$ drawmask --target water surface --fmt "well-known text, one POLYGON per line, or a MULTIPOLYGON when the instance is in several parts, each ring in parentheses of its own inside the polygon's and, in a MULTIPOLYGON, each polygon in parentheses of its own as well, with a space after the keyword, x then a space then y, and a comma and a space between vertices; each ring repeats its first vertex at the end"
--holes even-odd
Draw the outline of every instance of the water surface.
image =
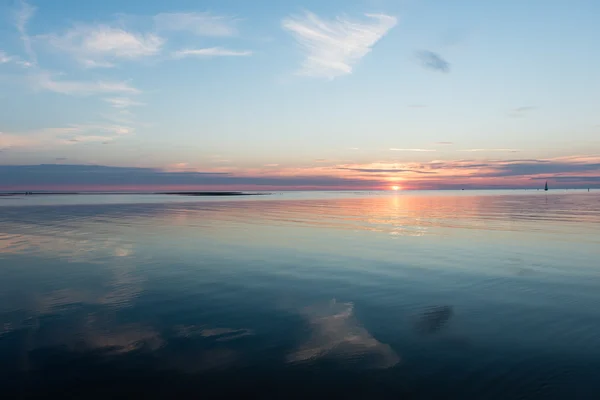
POLYGON ((246 198, 199 198, 153 195, 16 196, 0 199, 0 388, 11 397, 60 395, 65 398, 151 397, 166 398, 207 398, 230 395, 259 398, 327 397, 342 398, 446 398, 501 399, 600 398, 600 347, 600 193, 515 191, 465 192, 350 193, 288 193, 246 198))

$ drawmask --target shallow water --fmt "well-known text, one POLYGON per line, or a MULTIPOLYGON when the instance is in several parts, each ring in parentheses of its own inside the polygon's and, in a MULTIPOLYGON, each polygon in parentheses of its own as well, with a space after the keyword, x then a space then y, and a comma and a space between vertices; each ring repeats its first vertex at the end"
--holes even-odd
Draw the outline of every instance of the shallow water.
POLYGON ((328 397, 341 398, 444 398, 503 399, 600 398, 600 192, 487 192, 321 193, 289 193, 255 197, 218 199, 152 195, 31 196, 0 199, 0 389, 11 396, 61 395, 66 398, 103 398, 121 396, 208 398, 231 394, 256 398, 328 397))

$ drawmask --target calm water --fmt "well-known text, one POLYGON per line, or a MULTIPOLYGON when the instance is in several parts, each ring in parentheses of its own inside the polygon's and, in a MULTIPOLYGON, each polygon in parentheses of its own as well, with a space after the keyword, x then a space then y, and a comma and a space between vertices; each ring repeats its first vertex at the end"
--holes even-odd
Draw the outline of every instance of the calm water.
POLYGON ((0 387, 3 398, 58 395, 67 398, 157 397, 162 398, 214 398, 232 394, 245 398, 319 398, 600 399, 600 192, 508 192, 301 193, 239 198, 198 198, 163 196, 63 196, 0 198, 0 387))

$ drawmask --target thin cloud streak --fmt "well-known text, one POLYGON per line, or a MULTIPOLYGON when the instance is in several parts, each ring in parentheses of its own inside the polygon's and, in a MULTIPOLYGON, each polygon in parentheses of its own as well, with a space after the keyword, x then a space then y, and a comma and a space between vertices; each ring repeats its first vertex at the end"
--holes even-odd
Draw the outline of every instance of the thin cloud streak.
POLYGON ((537 107, 531 106, 525 106, 523 107, 519 107, 514 109, 513 111, 516 112, 524 112, 533 110, 537 107))
POLYGON ((173 52, 173 57, 178 59, 192 56, 203 57, 239 57, 248 56, 252 55, 252 51, 242 51, 232 50, 220 47, 211 47, 213 48, 191 49, 184 49, 173 52))
POLYGON ((410 152, 435 152, 438 150, 434 149, 429 149, 411 148, 392 148, 388 149, 391 151, 410 152))
POLYGON ((506 149, 502 148, 482 149, 477 148, 475 149, 466 149, 460 150, 458 151, 465 152, 505 152, 516 153, 522 151, 518 149, 506 149))
POLYGON ((333 20, 325 20, 310 12, 306 12, 304 15, 285 18, 282 22, 283 29, 287 31, 295 38, 305 57, 303 64, 298 74, 311 77, 318 77, 331 79, 352 73, 354 65, 370 52, 375 44, 389 32, 397 23, 396 17, 383 14, 364 14, 368 18, 364 21, 356 21, 340 16, 333 20))
POLYGON ((518 107, 512 110, 509 114, 510 117, 517 118, 522 118, 526 116, 527 114, 536 109, 536 107, 532 106, 521 106, 523 107, 518 107))
POLYGON ((438 54, 431 51, 424 50, 422 51, 418 51, 416 54, 420 61, 423 67, 429 69, 440 72, 446 73, 450 71, 450 64, 445 60, 438 54))
MULTIPOLYGON (((356 173, 352 177, 361 177, 360 173, 368 173, 362 177, 366 179, 376 176, 381 179, 389 181, 393 178, 401 178, 407 187, 420 188, 439 188, 458 183, 472 187, 481 187, 483 181, 490 187, 496 186, 511 187, 525 186, 533 179, 544 179, 551 180, 556 177, 576 174, 590 178, 600 176, 600 157, 579 156, 548 159, 492 160, 473 160, 435 161, 423 163, 416 162, 404 163, 381 163, 340 165, 336 168, 356 173)), ((584 185, 585 179, 580 179, 580 183, 584 185)))
POLYGON ((31 39, 27 31, 27 25, 30 20, 34 15, 37 9, 26 2, 27 1, 22 0, 19 1, 20 9, 16 10, 14 14, 14 22, 24 46, 26 54, 28 55, 31 63, 36 65, 37 61, 37 58, 35 53, 32 48, 31 43, 31 39))
POLYGON ((133 87, 128 82, 108 81, 81 81, 55 80, 48 72, 41 72, 36 75, 32 76, 32 82, 35 88, 42 89, 67 95, 76 95, 85 96, 99 94, 137 94, 141 91, 133 87))
POLYGON ((121 109, 125 109, 134 106, 142 106, 146 104, 139 102, 138 102, 127 97, 112 97, 114 98, 109 98, 103 99, 110 104, 115 108, 121 109))
POLYGON ((122 125, 107 125, 83 124, 55 128, 47 128, 30 131, 6 133, 7 132, 0 132, 0 149, 6 150, 21 149, 33 149, 55 147, 79 143, 102 142, 110 142, 124 136, 134 134, 134 128, 122 125))
POLYGON ((392 168, 388 169, 372 168, 356 168, 340 167, 336 169, 342 170, 358 172, 371 173, 394 173, 409 172, 419 174, 431 174, 436 173, 431 171, 426 171, 407 169, 400 169, 392 168))

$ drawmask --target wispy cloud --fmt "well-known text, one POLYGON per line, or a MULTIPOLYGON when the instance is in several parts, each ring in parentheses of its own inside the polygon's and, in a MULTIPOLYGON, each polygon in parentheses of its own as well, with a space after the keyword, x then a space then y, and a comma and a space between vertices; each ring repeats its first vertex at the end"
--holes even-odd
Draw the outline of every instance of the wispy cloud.
MULTIPOLYGON (((62 185, 101 187, 110 186, 133 189, 122 182, 134 182, 138 186, 165 186, 195 188, 202 186, 205 190, 226 187, 237 190, 263 188, 291 187, 298 188, 387 188, 394 182, 402 181, 402 186, 406 188, 434 189, 438 188, 484 188, 537 187, 539 179, 568 182, 569 187, 586 187, 600 183, 600 158, 596 156, 576 156, 548 159, 480 160, 453 160, 401 163, 379 162, 363 164, 344 164, 328 167, 284 168, 272 165, 251 169, 217 167, 204 169, 194 167, 184 162, 170 166, 164 170, 126 167, 127 168, 82 165, 0 166, 0 187, 48 187, 62 185)), ((67 127, 50 129, 6 138, 6 134, 0 134, 0 148, 10 140, 16 143, 19 139, 21 146, 36 146, 34 134, 45 134, 54 139, 36 145, 47 147, 56 146, 110 143, 118 139, 119 135, 92 129, 85 131, 80 128, 67 127)))
POLYGON ((433 70, 446 73, 450 71, 450 64, 438 54, 431 51, 424 50, 416 52, 416 55, 419 59, 423 67, 433 70))
POLYGON ((122 81, 81 81, 59 80, 54 79, 50 73, 42 72, 32 76, 32 82, 34 87, 59 93, 69 95, 83 95, 106 94, 116 93, 131 94, 141 93, 139 90, 131 86, 128 82, 122 81))
POLYGON ((524 107, 519 107, 514 109, 513 111, 516 112, 524 112, 533 110, 536 108, 533 106, 522 106, 524 107))
POLYGON ((37 59, 35 53, 32 48, 31 43, 31 39, 27 31, 27 25, 30 19, 32 18, 36 11, 36 8, 30 5, 23 0, 18 3, 20 7, 15 11, 14 16, 14 22, 24 46, 25 51, 29 58, 31 63, 37 63, 37 59))
POLYGON ((183 58, 192 56, 203 57, 227 57, 248 56, 252 55, 252 51, 242 51, 232 50, 220 47, 211 47, 213 48, 191 49, 184 49, 174 52, 173 55, 174 58, 183 58))
POLYGON ((0 64, 4 64, 9 63, 20 66, 21 67, 28 68, 33 66, 34 64, 30 62, 24 60, 17 56, 7 54, 7 53, 1 50, 0 51, 0 64))
POLYGON ((518 149, 497 148, 486 149, 482 148, 475 148, 473 149, 466 149, 460 150, 458 151, 467 152, 507 152, 514 153, 522 151, 518 149))
POLYGON ((383 14, 366 14, 367 19, 363 21, 355 21, 341 16, 333 20, 323 20, 313 13, 307 12, 303 15, 285 18, 282 22, 282 27, 293 35, 305 54, 305 59, 298 74, 314 77, 322 77, 331 79, 351 73, 354 65, 371 51, 373 46, 397 24, 397 18, 383 14))
POLYGON ((62 140, 61 143, 65 144, 88 143, 105 143, 113 141, 114 139, 113 137, 105 136, 97 136, 93 135, 91 136, 75 136, 69 139, 62 140))
POLYGON ((0 150, 5 150, 15 148, 27 147, 31 146, 35 146, 38 142, 35 138, 24 136, 17 135, 8 133, 0 132, 0 150))
POLYGON ((410 169, 392 168, 359 168, 341 167, 336 168, 342 170, 358 172, 369 173, 394 173, 409 172, 419 174, 431 174, 435 172, 430 171, 426 171, 410 169))
POLYGON ((411 148, 391 148, 388 150, 392 151, 411 152, 434 152, 438 150, 434 149, 429 149, 411 148))
POLYGON ((12 61, 12 57, 8 56, 5 52, 0 50, 0 64, 7 63, 11 61, 12 61))
POLYGON ((63 127, 53 127, 21 132, 14 132, 10 133, 0 132, 0 149, 46 148, 54 146, 71 145, 79 143, 110 142, 120 137, 134 133, 134 128, 129 126, 121 125, 83 124, 74 124, 63 127))
POLYGON ((139 102, 138 102, 127 97, 111 97, 113 98, 109 98, 103 99, 107 102, 113 106, 113 107, 121 109, 125 109, 134 106, 142 106, 146 104, 139 102))
POLYGON ((232 36, 237 33, 236 24, 238 19, 228 16, 214 15, 208 12, 198 13, 191 12, 189 13, 163 13, 159 14, 154 17, 155 24, 158 30, 167 31, 186 31, 199 36, 206 36, 221 37, 232 36))
POLYGON ((515 118, 521 118, 526 116, 527 114, 536 109, 536 107, 532 106, 521 106, 523 107, 518 107, 513 109, 509 111, 509 116, 515 118))
POLYGON ((117 59, 135 59, 155 55, 159 53, 166 40, 152 33, 145 34, 132 32, 106 25, 98 25, 77 25, 61 35, 55 34, 44 35, 37 37, 46 41, 55 48, 70 54, 85 67, 114 67, 113 61, 117 59))
POLYGON ((70 126, 80 132, 92 131, 97 132, 101 132, 115 136, 120 136, 132 134, 134 133, 134 128, 124 125, 108 124, 110 125, 102 124, 72 124, 70 126))
POLYGON ((359 179, 375 179, 389 182, 399 178, 405 182, 407 187, 418 188, 437 188, 476 187, 480 188, 532 186, 532 180, 544 179, 549 181, 556 180, 570 181, 574 184, 585 186, 600 179, 600 158, 596 156, 576 156, 547 159, 477 160, 451 160, 424 162, 397 163, 381 162, 362 164, 353 164, 337 165, 336 169, 347 172, 342 176, 346 178, 359 179))

